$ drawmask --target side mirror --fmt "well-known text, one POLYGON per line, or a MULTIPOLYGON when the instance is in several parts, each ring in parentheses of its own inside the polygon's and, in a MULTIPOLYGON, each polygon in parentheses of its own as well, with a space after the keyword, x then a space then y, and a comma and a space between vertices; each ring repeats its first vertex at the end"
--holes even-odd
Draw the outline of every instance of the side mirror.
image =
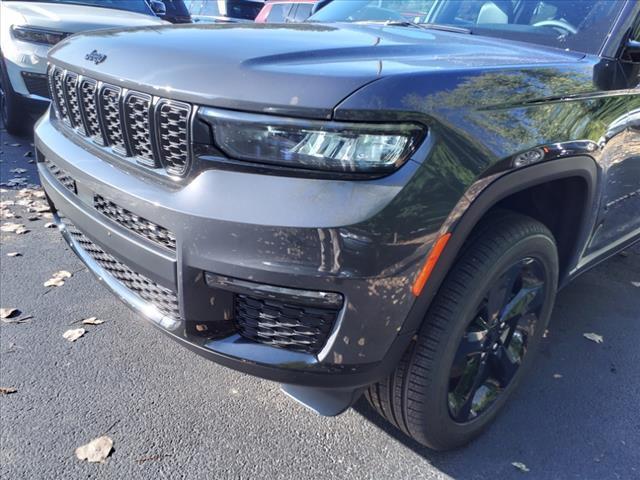
POLYGON ((162 1, 158 0, 150 0, 150 6, 152 10, 156 15, 161 17, 166 15, 166 6, 162 1))

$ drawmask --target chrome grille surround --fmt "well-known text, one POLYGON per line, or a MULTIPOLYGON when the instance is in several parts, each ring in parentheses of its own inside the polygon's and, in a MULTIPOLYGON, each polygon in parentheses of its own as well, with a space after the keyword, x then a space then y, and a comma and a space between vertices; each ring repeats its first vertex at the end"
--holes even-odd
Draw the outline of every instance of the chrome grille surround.
POLYGON ((175 175, 182 175, 185 173, 189 163, 189 147, 190 143, 189 132, 189 122, 191 114, 191 106, 185 103, 172 101, 162 99, 156 107, 160 154, 164 165, 168 172, 175 175))
POLYGON ((110 201, 99 195, 94 195, 94 208, 103 215, 130 231, 139 235, 161 246, 173 251, 176 251, 176 240, 175 236, 171 231, 131 212, 110 201))
POLYGON ((100 109, 102 113, 102 120, 106 136, 108 143, 116 152, 126 156, 127 152, 123 134, 120 107, 120 102, 122 95, 122 91, 120 87, 104 84, 99 94, 100 104, 100 109))
POLYGON ((175 320, 180 320, 179 304, 176 292, 158 284, 141 274, 136 272, 126 265, 107 253, 99 246, 92 242, 67 219, 63 217, 62 221, 74 241, 99 265, 110 275, 138 297, 152 305, 159 311, 175 320))
POLYGON ((97 99, 98 84, 95 80, 83 77, 80 82, 80 97, 82 104, 82 109, 84 112, 86 128, 86 132, 90 138, 91 137, 94 142, 100 145, 104 145, 104 140, 100 125, 100 122, 98 114, 97 99))
POLYGON ((186 176, 191 164, 191 126, 197 107, 190 104, 127 89, 68 71, 57 66, 51 66, 49 70, 49 82, 54 108, 58 118, 80 136, 90 139, 96 144, 105 147, 118 156, 126 158, 151 169, 163 168, 170 176, 186 176))
POLYGON ((66 125, 71 126, 64 90, 64 83, 65 71, 57 67, 52 67, 50 70, 50 85, 53 101, 54 99, 55 109, 58 116, 66 125))
POLYGON ((69 71, 65 77, 64 82, 65 92, 69 114, 70 124, 82 135, 86 135, 85 129, 78 97, 78 75, 69 71))
POLYGON ((125 117, 129 143, 132 155, 136 157, 139 162, 150 167, 156 167, 156 162, 151 141, 152 135, 150 124, 150 115, 152 99, 150 95, 129 91, 124 100, 125 117))

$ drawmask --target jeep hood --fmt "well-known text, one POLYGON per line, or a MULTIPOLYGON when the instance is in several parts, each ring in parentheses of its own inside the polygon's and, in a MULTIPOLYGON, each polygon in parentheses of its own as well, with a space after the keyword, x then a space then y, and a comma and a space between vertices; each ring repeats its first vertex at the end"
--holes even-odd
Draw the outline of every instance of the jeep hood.
POLYGON ((335 106, 359 88, 386 76, 420 72, 527 66, 576 62, 581 55, 472 35, 394 26, 301 24, 295 25, 253 24, 219 25, 215 24, 125 29, 75 35, 52 50, 50 57, 53 63, 102 80, 149 93, 209 106, 323 118, 330 118, 335 106), (95 50, 107 58, 97 65, 84 57, 95 50))

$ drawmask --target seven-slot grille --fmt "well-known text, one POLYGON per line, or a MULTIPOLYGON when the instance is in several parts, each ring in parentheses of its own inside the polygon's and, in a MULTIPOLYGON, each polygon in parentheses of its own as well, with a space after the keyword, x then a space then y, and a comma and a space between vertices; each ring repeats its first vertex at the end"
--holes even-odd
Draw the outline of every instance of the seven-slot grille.
POLYGON ((99 145, 109 147, 118 155, 135 159, 138 163, 150 168, 164 168, 170 175, 186 175, 190 162, 190 124, 193 108, 190 104, 157 97, 105 83, 54 66, 49 69, 50 90, 57 115, 67 125, 80 135, 89 138, 99 145))
POLYGON ((114 278, 145 301, 154 306, 162 313, 175 320, 180 320, 179 306, 176 292, 160 285, 133 270, 109 254, 89 239, 71 223, 66 219, 62 219, 67 229, 77 244, 81 248, 114 278))
POLYGON ((254 341, 272 346, 306 353, 315 354, 319 352, 326 342, 340 310, 303 306, 272 299, 266 299, 240 294, 235 295, 235 320, 240 334, 244 337, 254 341))
POLYGON ((117 223, 123 227, 155 243, 168 249, 175 251, 176 247, 176 239, 173 233, 163 227, 158 225, 123 208, 99 195, 94 195, 94 208, 106 217, 117 223))

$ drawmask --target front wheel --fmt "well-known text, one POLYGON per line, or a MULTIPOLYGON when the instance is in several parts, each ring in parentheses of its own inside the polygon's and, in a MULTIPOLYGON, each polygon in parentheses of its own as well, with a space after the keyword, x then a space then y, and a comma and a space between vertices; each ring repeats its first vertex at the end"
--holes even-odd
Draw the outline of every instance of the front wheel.
POLYGON ((555 299, 558 277, 558 260, 556 244, 552 233, 541 223, 529 217, 513 213, 501 213, 489 218, 478 227, 449 273, 431 306, 419 333, 394 372, 387 378, 369 388, 367 396, 371 404, 388 420, 420 443, 437 450, 447 450, 464 445, 477 436, 491 423, 521 380, 546 329, 555 299))

